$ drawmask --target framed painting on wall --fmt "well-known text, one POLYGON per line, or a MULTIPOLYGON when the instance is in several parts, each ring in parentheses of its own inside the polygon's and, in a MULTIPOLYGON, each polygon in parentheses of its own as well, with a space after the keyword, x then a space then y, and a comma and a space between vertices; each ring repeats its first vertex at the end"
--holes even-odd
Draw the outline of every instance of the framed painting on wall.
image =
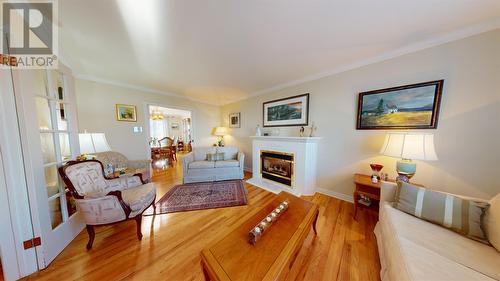
POLYGON ((232 128, 240 128, 241 126, 241 119, 240 121, 241 116, 240 112, 236 113, 233 113, 229 114, 229 127, 232 128))
POLYGON ((132 105, 118 104, 116 104, 116 115, 117 121, 136 122, 137 120, 137 115, 136 106, 132 105))
POLYGON ((438 80, 427 82, 389 88, 359 93, 358 101, 357 126, 357 130, 384 129, 437 129, 439 110, 444 80, 438 80))
POLYGON ((266 127, 295 126, 307 126, 309 117, 309 93, 305 94, 286 98, 270 101, 263 103, 263 126, 266 127))

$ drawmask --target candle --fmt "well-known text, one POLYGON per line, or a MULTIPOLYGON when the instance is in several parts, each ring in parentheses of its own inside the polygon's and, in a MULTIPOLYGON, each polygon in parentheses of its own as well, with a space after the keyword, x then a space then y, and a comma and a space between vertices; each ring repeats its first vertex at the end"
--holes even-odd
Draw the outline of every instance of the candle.
POLYGON ((274 212, 272 212, 271 215, 274 219, 275 218, 277 217, 277 214, 274 212))
POLYGON ((282 211, 280 210, 282 209, 278 208, 274 211, 278 214, 282 211))
POLYGON ((258 227, 255 227, 254 230, 255 233, 260 233, 261 231, 262 230, 258 227))
POLYGON ((271 222, 272 220, 272 218, 268 216, 267 218, 266 216, 266 220, 267 222, 271 222))

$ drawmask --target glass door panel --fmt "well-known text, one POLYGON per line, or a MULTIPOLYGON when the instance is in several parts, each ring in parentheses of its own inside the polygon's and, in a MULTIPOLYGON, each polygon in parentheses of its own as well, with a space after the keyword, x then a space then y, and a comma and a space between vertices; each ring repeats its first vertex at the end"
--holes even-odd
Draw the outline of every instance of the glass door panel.
POLYGON ((65 103, 60 102, 56 102, 55 105, 56 109, 57 125, 57 129, 63 131, 67 131, 68 129, 68 123, 67 116, 68 112, 67 111, 67 107, 65 103))
POLYGON ((70 137, 68 133, 60 133, 59 136, 59 140, 61 156, 61 162, 66 162, 72 159, 72 153, 70 145, 70 137))
POLYGON ((48 197, 52 197, 57 194, 59 193, 59 178, 57 170, 57 165, 52 165, 45 167, 45 177, 46 181, 47 195, 48 197))
POLYGON ((55 197, 57 198, 53 198, 49 199, 49 208, 50 212, 51 222, 52 229, 54 229, 58 226, 63 222, 63 215, 61 211, 61 201, 59 197, 55 197))
POLYGON ((42 70, 38 71, 34 71, 34 85, 38 92, 37 95, 44 96, 52 97, 51 93, 48 90, 47 86, 48 84, 46 72, 42 70))
POLYGON ((36 97, 36 104, 38 121, 39 129, 42 130, 52 130, 52 120, 50 111, 49 102, 46 98, 40 97, 36 97))
POLYGON ((56 161, 55 147, 54 142, 53 133, 41 133, 40 135, 41 143, 41 147, 43 159, 43 164, 55 163, 56 161))

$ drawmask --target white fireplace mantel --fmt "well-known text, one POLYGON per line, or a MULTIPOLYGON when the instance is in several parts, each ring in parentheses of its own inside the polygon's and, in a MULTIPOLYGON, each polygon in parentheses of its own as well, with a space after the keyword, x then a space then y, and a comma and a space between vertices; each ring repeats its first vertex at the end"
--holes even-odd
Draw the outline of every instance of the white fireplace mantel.
POLYGON ((320 137, 302 137, 280 136, 251 136, 252 142, 252 170, 253 174, 252 178, 248 180, 249 183, 275 193, 285 191, 298 196, 305 195, 314 195, 316 188, 317 154, 318 148, 318 144, 322 138, 320 137), (261 174, 261 168, 260 151, 273 151, 290 154, 294 154, 294 175, 291 187, 263 178, 261 174))
POLYGON ((249 138, 256 140, 276 141, 293 142, 312 143, 316 143, 318 142, 323 138, 319 137, 303 137, 283 136, 252 136, 249 138))

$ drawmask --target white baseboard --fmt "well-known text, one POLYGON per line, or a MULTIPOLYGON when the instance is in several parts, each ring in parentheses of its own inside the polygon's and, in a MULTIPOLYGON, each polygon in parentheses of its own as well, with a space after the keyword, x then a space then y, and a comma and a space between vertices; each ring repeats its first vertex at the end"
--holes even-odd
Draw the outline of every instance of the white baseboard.
POLYGON ((322 188, 316 188, 316 192, 332 197, 345 201, 350 203, 354 203, 354 201, 352 195, 349 195, 326 189, 322 188))

